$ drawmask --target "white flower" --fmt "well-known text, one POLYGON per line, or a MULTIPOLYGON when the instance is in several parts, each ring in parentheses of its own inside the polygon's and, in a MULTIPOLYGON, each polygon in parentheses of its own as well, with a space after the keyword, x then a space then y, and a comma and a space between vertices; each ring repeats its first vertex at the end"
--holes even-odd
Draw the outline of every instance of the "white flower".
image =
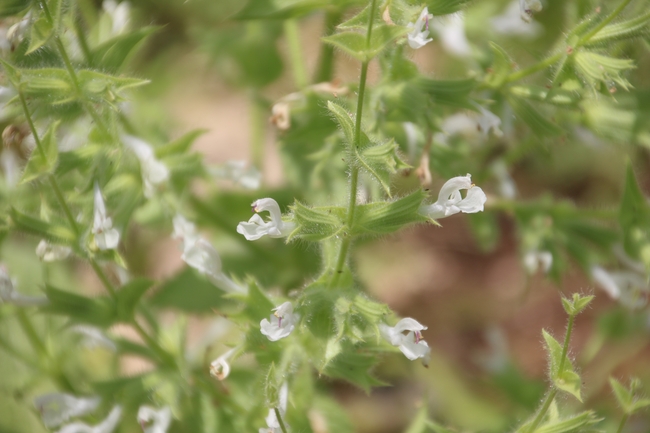
POLYGON ((487 139, 488 134, 491 129, 496 137, 501 137, 503 134, 501 130, 500 131, 501 119, 490 111, 479 105, 478 104, 478 108, 481 114, 477 120, 480 130, 487 139))
POLYGON ((508 199, 513 200, 517 195, 517 187, 514 181, 509 172, 506 164, 503 159, 498 159, 491 167, 493 173, 497 179, 499 183, 499 191, 501 196, 508 199))
POLYGON ((237 228, 237 232, 245 236, 246 240, 256 240, 266 235, 272 238, 286 237, 294 230, 295 224, 291 222, 286 222, 282 221, 280 209, 278 204, 274 199, 268 198, 263 198, 252 203, 252 208, 254 212, 268 211, 271 217, 271 221, 265 222, 257 213, 250 218, 248 222, 240 222, 237 228))
MULTIPOLYGON (((280 423, 273 408, 269 410, 267 417, 266 416, 265 420, 267 424, 267 428, 260 428, 258 433, 282 433, 282 428, 281 430, 280 423)), ((282 386, 279 391, 279 407, 277 408, 280 413, 281 417, 285 417, 288 400, 288 386, 286 382, 282 386)), ((286 421, 285 423, 284 423, 286 428, 286 421)))
POLYGON ((146 142, 138 138, 129 135, 125 135, 121 137, 125 145, 131 149, 136 155, 140 161, 142 178, 143 180, 145 197, 150 198, 154 195, 157 186, 165 182, 169 177, 169 171, 167 167, 155 158, 153 148, 146 142))
POLYGON ((138 422, 145 433, 166 433, 172 420, 172 413, 170 407, 166 406, 158 410, 149 406, 140 406, 137 416, 138 422))
POLYGON ((52 262, 65 259, 72 253, 72 249, 66 246, 54 245, 50 243, 43 238, 39 243, 36 249, 36 254, 39 258, 41 260, 45 262, 52 262))
POLYGON ((110 16, 112 24, 111 36, 116 36, 127 30, 130 12, 130 4, 125 1, 118 4, 115 0, 104 0, 102 6, 102 7, 106 14, 110 16))
POLYGON ((84 325, 75 325, 70 328, 71 331, 82 336, 82 345, 90 349, 98 347, 103 347, 113 352, 117 351, 117 347, 112 340, 105 336, 101 329, 92 326, 84 325))
POLYGON ((219 287, 229 292, 238 292, 243 293, 247 291, 227 277, 222 271, 222 263, 219 254, 211 244, 197 233, 195 225, 186 219, 182 215, 178 215, 173 219, 174 229, 173 238, 180 238, 183 242, 183 252, 180 258, 184 261, 191 267, 210 278, 219 287))
POLYGON ((647 301, 647 293, 650 292, 650 286, 646 277, 632 271, 608 271, 598 266, 594 266, 591 270, 592 277, 599 286, 608 293, 611 298, 617 300, 623 305, 632 309, 636 309, 644 306, 647 301))
POLYGON ((531 19, 533 13, 538 12, 542 10, 542 4, 540 0, 519 0, 520 11, 520 15, 521 19, 528 23, 531 19))
POLYGON ((62 393, 52 393, 35 397, 34 404, 37 410, 41 415, 44 425, 48 428, 52 428, 60 425, 73 417, 83 416, 90 413, 96 409, 101 401, 99 396, 84 398, 62 393))
POLYGON ((464 23, 464 17, 461 13, 457 13, 435 18, 431 22, 431 26, 440 37, 440 41, 444 49, 451 54, 460 57, 467 57, 471 55, 471 48, 465 34, 464 23))
POLYGON ((24 295, 15 290, 15 283, 10 277, 4 265, 0 265, 0 299, 5 303, 10 303, 19 306, 38 306, 47 304, 50 301, 45 297, 36 297, 24 295))
POLYGON ((540 270, 546 274, 550 269, 552 265, 553 259, 552 254, 548 251, 542 251, 532 250, 525 253, 523 259, 523 263, 525 268, 529 275, 534 275, 540 270))
POLYGON ((230 366, 227 361, 235 352, 235 347, 217 358, 211 362, 210 367, 210 375, 222 381, 227 378, 230 372, 230 366))
POLYGON ((111 411, 105 420, 95 426, 90 426, 81 422, 75 422, 64 426, 56 433, 112 433, 121 418, 121 406, 115 406, 111 411))
POLYGON ((294 329, 299 319, 299 315, 293 312, 293 307, 290 302, 286 302, 273 309, 274 313, 270 316, 270 320, 264 319, 260 322, 261 332, 264 335, 271 341, 276 341, 289 335, 294 329))
POLYGON ((222 166, 209 169, 211 174, 216 177, 231 180, 236 183, 247 189, 255 190, 259 188, 261 181, 261 173, 254 167, 243 160, 229 160, 222 166))
POLYGON ((517 36, 532 39, 538 36, 542 31, 542 26, 536 22, 529 22, 530 20, 525 21, 521 19, 522 15, 521 16, 520 6, 517 0, 513 0, 506 9, 503 14, 494 17, 490 19, 491 26, 495 32, 500 34, 517 36))
POLYGON ((427 343, 422 339, 421 331, 428 329, 412 318, 402 318, 394 327, 390 327, 384 324, 379 325, 380 332, 385 339, 392 345, 398 347, 403 354, 410 360, 414 360, 420 358, 426 359, 430 353, 430 349, 427 343), (408 331, 407 334, 403 334, 404 331, 408 331))
POLYGON ((94 190, 94 222, 92 230, 97 247, 101 250, 114 249, 118 246, 120 235, 118 231, 112 227, 112 219, 107 216, 104 201, 101 192, 97 183, 95 183, 94 190))
POLYGON ((412 28, 411 32, 408 33, 407 40, 410 47, 414 49, 419 49, 433 40, 430 38, 426 39, 429 35, 429 20, 434 17, 428 13, 428 8, 425 6, 415 23, 409 23, 407 28, 412 28))
POLYGON ((422 205, 420 209, 420 213, 432 219, 438 219, 450 216, 460 212, 467 213, 474 213, 483 211, 487 197, 480 187, 474 186, 471 181, 471 175, 467 174, 466 176, 461 176, 455 177, 447 181, 441 188, 437 201, 430 205, 422 205), (464 199, 459 191, 464 189, 468 191, 464 199))

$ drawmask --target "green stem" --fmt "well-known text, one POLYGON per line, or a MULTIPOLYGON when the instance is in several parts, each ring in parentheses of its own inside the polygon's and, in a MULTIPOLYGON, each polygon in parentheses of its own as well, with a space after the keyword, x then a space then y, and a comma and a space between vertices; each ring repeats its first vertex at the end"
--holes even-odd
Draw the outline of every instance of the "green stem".
POLYGON ((565 359, 567 355, 570 338, 572 331, 575 315, 570 315, 569 317, 562 353, 558 370, 558 373, 561 373, 563 370, 565 362, 565 359))
POLYGON ((583 45, 588 42, 594 36, 621 13, 624 8, 632 1, 630 0, 623 0, 607 17, 594 28, 580 39, 576 45, 578 47, 583 45))
MULTIPOLYGON (((321 43, 318 65, 314 77, 314 83, 317 83, 331 81, 333 77, 334 61, 334 46, 330 44, 321 43)), ((325 19, 325 25, 324 36, 329 36, 333 34, 342 17, 342 12, 337 8, 331 8, 326 12, 325 19)))
POLYGON ((95 259, 91 257, 89 260, 92 267, 94 271, 110 295, 114 299, 118 298, 115 289, 103 270, 95 259))
POLYGON ((31 358, 20 352, 1 337, 0 338, 0 348, 17 359, 24 364, 30 367, 35 370, 39 370, 39 367, 33 362, 31 358))
POLYGON ((282 419, 280 412, 278 408, 274 408, 274 411, 279 424, 282 432, 285 433, 287 433, 287 430, 282 419))
POLYGON ((566 54, 561 52, 562 53, 557 53, 543 60, 536 64, 524 69, 520 70, 509 75, 506 79, 504 84, 512 83, 521 79, 527 76, 543 70, 556 63, 563 58, 566 54))
POLYGON ((629 418, 629 414, 626 413, 622 418, 616 433, 622 433, 624 427, 627 422, 628 418, 629 418))
POLYGON ((173 357, 162 348, 146 331, 135 319, 130 323, 139 335, 151 349, 155 352, 162 362, 166 364, 171 367, 176 367, 176 362, 173 357))
MULTIPOLYGON (((354 141, 351 145, 355 150, 360 146, 361 136, 361 123, 363 112, 363 105, 366 85, 369 60, 362 62, 361 74, 360 74, 354 135, 354 141)), ((359 171, 358 167, 355 166, 351 168, 351 173, 348 210, 347 211, 346 224, 348 228, 352 228, 355 214, 359 171)), ((330 287, 334 287, 338 282, 339 278, 343 271, 347 256, 351 240, 348 234, 342 239, 335 269, 330 285, 330 287)), ((370 42, 376 9, 376 0, 372 0, 369 18, 368 28, 366 38, 366 46, 369 46, 370 42)))
POLYGON ((266 132, 266 111, 259 100, 259 96, 256 92, 251 98, 251 160, 254 167, 263 172, 264 160, 265 130, 266 132))
POLYGON ((296 19, 288 19, 284 21, 284 30, 289 49, 290 59, 295 84, 298 89, 304 88, 308 83, 306 70, 305 69, 300 42, 300 36, 299 27, 296 19))
POLYGON ((19 89, 18 93, 21 104, 30 129, 40 155, 44 160, 47 160, 42 143, 36 129, 32 119, 28 108, 26 99, 23 93, 19 89))
POLYGON ((79 42, 80 47, 86 61, 92 68, 93 65, 91 52, 81 21, 81 16, 78 18, 74 19, 74 27, 75 33, 79 42))
POLYGON ((46 348, 44 344, 41 340, 33 325, 27 316, 24 310, 19 308, 17 311, 17 317, 20 324, 28 340, 38 355, 42 359, 47 359, 49 355, 46 348))
POLYGON ((553 388, 547 395, 542 406, 541 406, 532 423, 528 427, 525 431, 530 433, 534 432, 541 422, 546 414, 549 408, 557 393, 557 389, 553 388))

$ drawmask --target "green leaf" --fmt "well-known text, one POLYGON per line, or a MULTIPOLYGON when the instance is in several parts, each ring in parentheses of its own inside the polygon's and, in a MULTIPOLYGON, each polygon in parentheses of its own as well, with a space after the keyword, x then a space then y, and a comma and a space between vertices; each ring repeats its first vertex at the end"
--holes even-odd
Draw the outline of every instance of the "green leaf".
POLYGON ((105 328, 116 322, 117 317, 114 305, 109 299, 103 297, 97 298, 88 298, 71 292, 65 291, 46 285, 45 292, 49 301, 49 304, 41 308, 44 312, 66 316, 75 322, 89 324, 105 328))
POLYGON ((526 123, 537 136, 544 137, 552 137, 562 135, 564 131, 560 127, 543 116, 531 105, 526 101, 520 98, 509 96, 508 100, 516 116, 517 116, 526 123))
POLYGON ((363 62, 367 62, 377 55, 390 43, 394 40, 408 33, 409 29, 405 27, 380 24, 373 29, 369 45, 366 44, 366 35, 353 31, 346 31, 334 34, 334 35, 322 38, 323 42, 330 44, 338 48, 357 59, 363 62))
POLYGON ((242 10, 235 15, 235 19, 243 20, 262 19, 286 19, 298 17, 316 10, 320 10, 329 5, 330 1, 326 0, 249 0, 242 10))
POLYGON ((20 89, 24 92, 25 96, 32 98, 39 98, 52 104, 63 104, 76 100, 68 72, 60 68, 41 68, 39 69, 18 69, 17 72, 20 79, 20 89))
POLYGON ((495 88, 499 88, 506 83, 506 81, 513 68, 513 62, 505 50, 495 43, 491 42, 489 43, 493 56, 493 62, 485 78, 485 83, 489 86, 495 88))
POLYGON ((196 139, 207 132, 207 129, 197 129, 191 131, 172 141, 162 146, 158 146, 154 149, 156 157, 160 159, 170 156, 174 156, 187 153, 196 139))
POLYGON ((58 121, 51 124, 46 132, 41 138, 42 152, 37 146, 33 151, 23 173, 21 183, 27 183, 45 174, 52 173, 56 166, 58 159, 58 148, 56 140, 56 133, 59 123, 58 121))
POLYGON ((54 29, 49 19, 42 13, 41 16, 32 24, 30 36, 30 40, 29 45, 24 55, 28 55, 33 52, 42 47, 49 39, 52 36, 54 29))
POLYGON ((22 213, 15 208, 11 208, 9 212, 12 224, 18 229, 52 241, 58 243, 70 245, 74 243, 76 237, 73 231, 66 225, 55 221, 47 222, 37 218, 22 213))
POLYGON ((386 193, 389 197, 391 196, 390 187, 390 175, 397 172, 398 169, 411 167, 398 156, 397 151, 400 146, 392 139, 384 144, 376 145, 371 145, 358 149, 354 148, 354 155, 357 157, 355 163, 359 164, 359 167, 365 170, 379 182, 386 193))
POLYGON ((146 359, 150 360, 154 362, 158 362, 159 358, 151 349, 146 346, 133 342, 133 341, 121 338, 113 339, 113 341, 117 348, 117 352, 121 354, 125 354, 139 356, 146 359))
POLYGON ((330 238, 340 233, 345 227, 344 219, 346 210, 340 207, 329 207, 309 208, 296 200, 294 204, 291 208, 293 212, 294 221, 298 226, 290 235, 287 241, 297 238, 312 241, 318 241, 330 238))
POLYGON ((434 80, 423 77, 419 77, 415 81, 417 88, 429 95, 435 104, 447 105, 460 108, 475 109, 475 107, 469 100, 469 95, 477 87, 477 81, 473 78, 457 80, 434 80))
POLYGON ((161 27, 153 26, 148 26, 129 33, 120 35, 105 42, 91 51, 91 64, 102 70, 115 73, 121 70, 129 58, 131 58, 137 50, 149 36, 156 32, 161 27))
POLYGON ((117 101, 118 95, 127 89, 144 85, 149 83, 149 80, 145 80, 133 78, 111 75, 89 70, 79 70, 77 75, 81 89, 88 99, 95 100, 99 102, 106 102, 110 104, 117 101))
MULTIPOLYGON (((370 11, 371 7, 369 5, 364 8, 358 13, 349 19, 337 25, 337 29, 348 30, 355 30, 360 31, 365 33, 367 29, 369 21, 370 11)), ((374 21, 374 25, 379 25, 383 23, 380 19, 379 14, 375 14, 374 21)))
POLYGON ((610 385, 619 404, 625 413, 629 415, 632 411, 633 400, 634 396, 633 396, 632 392, 625 387, 618 381, 611 376, 609 380, 610 385))
POLYGON ((564 308, 568 315, 575 316, 581 313, 589 304, 594 298, 594 295, 584 296, 577 293, 574 293, 572 299, 562 298, 562 303, 564 308))
POLYGON ((588 41, 584 46, 590 46, 603 45, 618 41, 629 39, 647 34, 650 21, 650 13, 646 13, 630 20, 628 20, 608 25, 601 29, 592 37, 588 41))
POLYGON ((641 260, 648 269, 650 269, 650 206, 647 202, 645 197, 638 184, 633 170, 631 164, 628 164, 626 175, 625 187, 619 213, 619 222, 623 230, 623 235, 624 247, 626 251, 632 258, 641 260))
POLYGON ((356 347, 344 341, 343 340, 342 345, 341 353, 326 365, 324 369, 319 372, 331 377, 344 379, 361 388, 368 393, 372 387, 383 385, 383 383, 371 375, 370 370, 377 362, 376 356, 368 350, 361 347, 356 347))
POLYGON ((129 323, 134 317, 135 309, 144 293, 153 285, 153 281, 147 279, 139 278, 131 281, 122 287, 117 292, 117 297, 116 301, 118 318, 123 322, 129 323))
POLYGON ((378 202, 357 206, 355 214, 355 219, 353 229, 353 233, 358 234, 365 234, 378 235, 392 233, 410 224, 427 222, 429 219, 419 213, 419 209, 427 195, 424 191, 419 190, 414 193, 394 201, 386 202, 378 202))
POLYGON ((191 313, 211 313, 213 309, 222 310, 232 305, 233 301, 224 297, 224 292, 220 290, 216 290, 214 286, 205 278, 199 275, 192 268, 187 268, 164 282, 152 297, 150 302, 155 306, 161 308, 171 308, 191 313))
POLYGON ((20 14, 23 11, 31 4, 31 0, 3 0, 0 4, 0 17, 6 17, 20 14))
MULTIPOLYGON (((341 106, 331 101, 328 101, 328 108, 332 113, 337 121, 343 132, 348 145, 351 147, 355 145, 354 144, 355 126, 350 114, 341 106)), ((369 141, 365 135, 365 133, 361 132, 361 137, 365 137, 364 146, 369 141)))
POLYGON ((625 79, 621 75, 624 71, 636 68, 633 60, 629 59, 619 59, 599 54, 591 51, 579 50, 573 54, 572 58, 577 69, 592 87, 596 87, 599 83, 603 83, 609 87, 609 81, 613 81, 626 90, 632 85, 625 79))
POLYGON ((473 0, 428 0, 427 2, 429 13, 435 15, 446 15, 454 13, 460 10, 465 6, 469 4, 473 0))
POLYGON ((581 432, 592 431, 583 429, 596 424, 602 420, 596 416, 596 414, 592 411, 586 411, 570 418, 556 419, 552 420, 536 429, 533 433, 558 433, 581 432))
POLYGON ((545 340, 550 360, 550 377, 556 387, 575 396, 578 400, 582 401, 580 393, 581 384, 581 380, 578 374, 573 371, 573 366, 568 356, 564 355, 564 360, 562 363, 562 357, 563 347, 550 334, 543 330, 543 336, 545 340), (563 366, 560 372, 560 365, 563 366))

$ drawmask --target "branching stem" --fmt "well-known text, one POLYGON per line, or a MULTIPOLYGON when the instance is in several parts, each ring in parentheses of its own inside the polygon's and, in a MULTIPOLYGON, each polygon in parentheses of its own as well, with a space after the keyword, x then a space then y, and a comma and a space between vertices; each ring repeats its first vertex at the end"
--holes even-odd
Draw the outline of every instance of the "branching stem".
MULTIPOLYGON (((356 149, 360 146, 361 138, 361 123, 363 112, 363 107, 369 60, 365 60, 362 64, 359 82, 356 117, 355 120, 354 141, 351 145, 356 149)), ((349 201, 346 219, 346 226, 349 228, 353 227, 356 205, 359 171, 357 166, 351 167, 350 184, 349 201)), ((346 260, 351 240, 350 235, 344 235, 341 242, 338 256, 333 276, 330 285, 331 288, 336 285, 345 265, 346 260)), ((371 38, 376 8, 376 0, 372 0, 366 37, 366 47, 369 47, 371 38)))

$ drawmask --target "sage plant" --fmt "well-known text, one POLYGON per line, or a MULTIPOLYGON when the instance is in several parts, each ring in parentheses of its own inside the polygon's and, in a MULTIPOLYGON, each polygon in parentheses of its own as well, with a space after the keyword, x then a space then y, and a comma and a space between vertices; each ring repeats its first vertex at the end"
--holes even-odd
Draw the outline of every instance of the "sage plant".
MULTIPOLYGON (((141 94, 151 82, 132 69, 144 43, 167 31, 164 26, 139 26, 143 16, 162 17, 144 2, 69 0, 4 0, 0 6, 0 122, 2 127, 0 225, 3 264, 0 268, 0 367, 22 378, 19 384, 2 380, 2 389, 12 390, 18 421, 0 407, 0 429, 13 431, 110 432, 349 432, 355 428, 332 394, 330 383, 346 382, 367 392, 388 384, 378 369, 385 360, 402 359, 421 376, 432 361, 432 344, 423 338, 428 326, 411 317, 401 317, 365 291, 353 254, 357 246, 409 229, 444 231, 445 218, 467 218, 479 245, 489 252, 501 232, 497 217, 508 217, 515 227, 522 266, 531 277, 540 272, 556 283, 574 267, 592 280, 593 294, 580 287, 565 288, 566 296, 557 296, 569 318, 563 343, 540 329, 548 356, 548 390, 537 408, 526 413, 500 414, 500 431, 539 432, 624 431, 629 418, 648 405, 639 380, 609 380, 622 414, 601 413, 584 398, 582 377, 570 347, 575 318, 597 298, 606 295, 623 306, 624 316, 645 320, 650 264, 650 205, 635 171, 646 167, 650 136, 647 69, 650 16, 647 0, 545 2, 536 0, 470 2, 466 0, 249 0, 245 2, 159 2, 163 11, 181 8, 195 27, 185 35, 210 52, 222 78, 247 91, 253 108, 251 162, 231 161, 213 167, 191 148, 201 130, 170 140, 163 119, 148 119, 141 94), (522 198, 514 170, 559 153, 568 141, 586 154, 614 144, 639 157, 629 159, 618 204, 598 209, 550 195, 522 198), (142 275, 142 262, 156 250, 141 232, 178 240, 178 256, 188 267, 175 276, 154 280, 142 275), (287 186, 271 189, 259 176, 265 160, 262 133, 267 116, 275 127, 287 186), (309 79, 302 53, 301 23, 318 18, 325 21, 313 80, 309 79), (266 87, 280 78, 283 64, 277 44, 284 36, 294 91, 280 98, 269 98, 266 87), (553 41, 535 61, 521 53, 542 31, 542 18, 553 41), (417 57, 437 65, 444 53, 455 62, 455 74, 440 78, 413 60, 417 57), (188 343, 190 315, 213 318, 194 347, 188 343), (336 65, 351 61, 360 73, 354 83, 336 80, 336 65), (91 296, 82 270, 91 270, 103 292, 91 296), (145 362, 142 370, 128 371, 120 364, 135 357, 145 362), (206 23, 213 14, 222 14, 216 30, 206 23), (233 181, 231 190, 217 185, 216 179, 233 181)), ((404 432, 454 432, 437 423, 423 391, 423 403, 404 432)))

